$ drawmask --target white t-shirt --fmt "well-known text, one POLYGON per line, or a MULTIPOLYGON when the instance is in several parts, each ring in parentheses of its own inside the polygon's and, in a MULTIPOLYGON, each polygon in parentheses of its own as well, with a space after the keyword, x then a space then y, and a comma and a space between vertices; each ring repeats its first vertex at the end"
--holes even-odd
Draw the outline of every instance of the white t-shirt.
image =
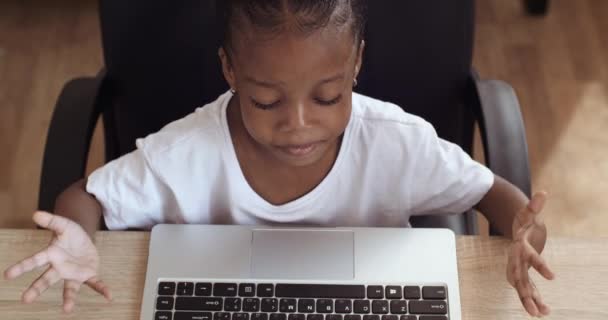
POLYGON ((102 204, 105 221, 109 229, 143 228, 148 229, 160 223, 211 224, 284 224, 335 226, 408 227, 410 215, 419 215, 464 212, 479 202, 493 184, 494 177, 491 171, 473 160, 458 146, 438 138, 432 125, 419 117, 406 113, 396 105, 354 93, 352 99, 352 111, 337 158, 330 172, 316 188, 301 197, 283 205, 274 205, 266 201, 251 188, 241 171, 230 136, 226 114, 227 105, 233 94, 227 92, 214 101, 184 118, 169 124, 160 131, 136 142, 136 150, 99 168, 89 176, 86 188, 102 204))

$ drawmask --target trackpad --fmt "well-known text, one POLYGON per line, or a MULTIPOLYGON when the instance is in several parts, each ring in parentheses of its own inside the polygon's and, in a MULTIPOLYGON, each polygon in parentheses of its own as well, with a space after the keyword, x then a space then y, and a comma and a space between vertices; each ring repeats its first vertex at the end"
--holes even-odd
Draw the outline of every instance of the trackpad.
POLYGON ((354 233, 350 231, 297 230, 279 230, 259 229, 253 231, 251 277, 258 278, 316 280, 352 280, 354 276, 354 233))

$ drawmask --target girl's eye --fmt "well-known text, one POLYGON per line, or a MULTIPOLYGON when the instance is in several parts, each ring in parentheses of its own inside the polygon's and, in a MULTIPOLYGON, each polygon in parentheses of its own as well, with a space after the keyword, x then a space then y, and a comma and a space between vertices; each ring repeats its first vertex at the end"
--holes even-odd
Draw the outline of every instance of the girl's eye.
MULTIPOLYGON (((251 101, 255 107, 259 109, 266 110, 271 109, 277 106, 281 101, 279 100, 270 104, 264 104, 260 103, 253 99, 251 99, 251 101)), ((340 102, 342 98, 342 95, 340 95, 335 98, 331 100, 329 100, 315 99, 316 102, 321 105, 326 106, 334 105, 340 102)))
POLYGON ((319 99, 315 99, 317 103, 318 103, 321 105, 327 106, 336 104, 340 102, 342 98, 342 95, 340 95, 335 98, 331 100, 328 101, 319 99))
POLYGON ((276 106, 280 103, 280 100, 277 101, 270 104, 263 104, 258 102, 253 99, 251 99, 252 102, 255 107, 259 109, 266 110, 270 109, 276 106))

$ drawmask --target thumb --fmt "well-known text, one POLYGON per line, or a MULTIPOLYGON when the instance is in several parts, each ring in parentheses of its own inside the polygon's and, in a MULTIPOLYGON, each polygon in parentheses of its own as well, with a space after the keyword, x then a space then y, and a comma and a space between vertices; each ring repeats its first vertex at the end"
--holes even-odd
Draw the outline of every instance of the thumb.
POLYGON ((539 214, 542 210, 546 202, 547 196, 547 192, 543 191, 541 191, 534 194, 528 204, 525 211, 529 211, 529 213, 535 214, 539 214))
POLYGON ((63 234, 69 225, 71 221, 67 218, 52 214, 42 211, 38 211, 33 214, 33 219, 35 223, 44 228, 55 232, 58 234, 63 234))
POLYGON ((543 208, 545 204, 547 197, 547 192, 542 191, 534 194, 526 206, 518 212, 513 223, 513 234, 515 235, 522 230, 519 229, 523 228, 524 231, 528 229, 524 227, 529 225, 534 222, 538 222, 540 218, 539 215, 543 208))

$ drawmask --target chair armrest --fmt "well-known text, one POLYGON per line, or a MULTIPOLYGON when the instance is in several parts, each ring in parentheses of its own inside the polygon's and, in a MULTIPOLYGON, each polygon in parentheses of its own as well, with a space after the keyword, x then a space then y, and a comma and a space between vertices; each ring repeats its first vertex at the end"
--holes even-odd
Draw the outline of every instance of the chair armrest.
POLYGON ((549 7, 549 1, 551 0, 524 0, 524 4, 528 13, 529 14, 535 16, 544 16, 547 14, 549 7))
POLYGON ((524 126, 517 97, 512 87, 503 81, 495 80, 481 80, 471 77, 478 98, 473 107, 480 128, 485 157, 487 166, 494 172, 517 186, 529 197, 531 192, 530 172, 528 158, 528 151, 524 126))
POLYGON ((67 186, 84 177, 91 138, 101 110, 97 101, 105 75, 104 70, 94 77, 72 79, 63 87, 56 104, 48 131, 43 160, 40 182, 38 206, 39 210, 52 211, 57 197, 67 186))

